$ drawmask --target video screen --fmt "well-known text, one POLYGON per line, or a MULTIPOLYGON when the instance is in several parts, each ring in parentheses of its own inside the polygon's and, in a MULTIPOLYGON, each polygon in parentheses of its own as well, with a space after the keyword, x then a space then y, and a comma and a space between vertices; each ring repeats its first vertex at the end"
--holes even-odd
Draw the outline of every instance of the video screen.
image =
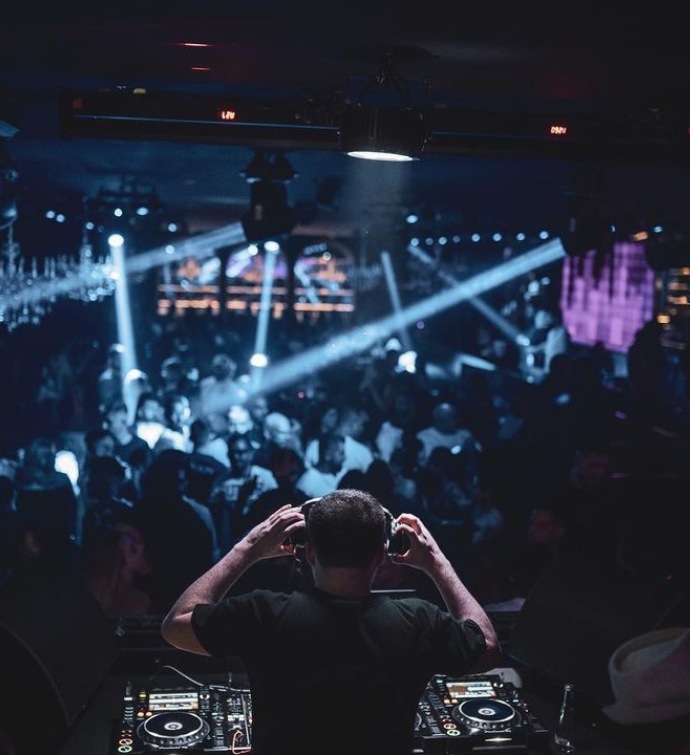
POLYGON ((496 692, 491 681, 473 681, 469 680, 461 681, 455 681, 447 680, 446 685, 449 695, 453 700, 460 699, 475 698, 496 697, 496 692))
POLYGON ((197 692, 193 691, 172 691, 168 692, 150 692, 148 703, 149 710, 156 712, 160 711, 181 710, 198 710, 199 706, 199 697, 197 692))

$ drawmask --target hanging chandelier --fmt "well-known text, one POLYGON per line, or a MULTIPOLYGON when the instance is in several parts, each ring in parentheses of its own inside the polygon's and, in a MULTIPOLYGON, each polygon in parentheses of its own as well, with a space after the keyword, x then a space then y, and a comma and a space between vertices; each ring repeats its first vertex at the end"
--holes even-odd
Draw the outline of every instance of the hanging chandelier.
POLYGON ((84 214, 81 243, 76 257, 65 254, 44 257, 40 262, 37 258, 28 260, 23 256, 19 245, 14 236, 14 223, 8 225, 6 238, 0 249, 0 326, 10 332, 23 325, 38 325, 53 308, 58 299, 64 297, 85 302, 96 302, 112 294, 115 290, 114 267, 109 255, 99 258, 95 257, 89 234, 90 225, 84 214))

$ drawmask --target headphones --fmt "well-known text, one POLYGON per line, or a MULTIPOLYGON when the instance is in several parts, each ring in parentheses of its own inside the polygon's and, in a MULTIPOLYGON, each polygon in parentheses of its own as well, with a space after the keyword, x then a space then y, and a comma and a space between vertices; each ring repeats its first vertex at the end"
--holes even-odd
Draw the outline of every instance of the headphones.
MULTIPOLYGON (((401 554, 406 552, 409 548, 409 539, 403 531, 397 529, 395 518, 389 510, 379 504, 385 516, 384 537, 386 544, 386 549, 388 554, 401 554)), ((321 496, 307 500, 298 508, 303 514, 305 518, 305 528, 293 533, 287 542, 297 548, 304 547, 306 540, 306 524, 308 517, 308 513, 312 505, 321 500, 321 496)))

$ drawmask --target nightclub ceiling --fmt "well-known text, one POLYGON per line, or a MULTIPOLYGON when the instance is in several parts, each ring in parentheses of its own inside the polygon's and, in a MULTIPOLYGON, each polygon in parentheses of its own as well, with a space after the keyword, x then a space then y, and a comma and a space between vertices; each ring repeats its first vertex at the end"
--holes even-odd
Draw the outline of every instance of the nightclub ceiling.
POLYGON ((191 232, 208 231, 239 219, 250 207, 250 191, 245 171, 258 150, 285 157, 293 173, 283 184, 298 221, 294 232, 332 237, 397 223, 412 208, 445 230, 511 231, 565 227, 580 197, 592 200, 613 223, 628 230, 640 224, 684 224, 690 192, 687 91, 690 80, 690 52, 682 37, 683 26, 667 13, 659 19, 620 3, 594 7, 545 4, 475 7, 433 0, 407 10, 381 2, 341 5, 268 1, 262 3, 196 4, 166 3, 165 16, 150 4, 123 4, 122 9, 69 1, 47 12, 30 2, 14 7, 15 21, 2 23, 0 53, 0 130, 5 164, 15 168, 18 217, 61 205, 68 214, 83 206, 84 198, 131 193, 152 196, 171 217, 182 218, 191 232), (343 110, 354 104, 422 113, 426 140, 419 160, 404 164, 371 163, 344 155, 339 139, 343 110))

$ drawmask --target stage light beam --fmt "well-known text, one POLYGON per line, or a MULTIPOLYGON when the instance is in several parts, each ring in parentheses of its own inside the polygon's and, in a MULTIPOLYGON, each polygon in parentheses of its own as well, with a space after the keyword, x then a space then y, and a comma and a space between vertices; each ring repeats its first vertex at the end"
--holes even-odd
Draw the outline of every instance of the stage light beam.
MULTIPOLYGON (((520 331, 511 324, 507 319, 502 317, 496 310, 479 297, 471 297, 466 301, 488 320, 504 335, 513 343, 517 343, 520 335, 520 331)), ((427 254, 416 246, 411 245, 407 247, 407 251, 428 266, 431 267, 437 263, 427 254)), ((457 286, 461 282, 449 274, 442 270, 437 270, 435 275, 449 287, 457 286)))
MULTIPOLYGON (((399 316, 402 311, 402 307, 394 271, 389 251, 382 251, 380 255, 385 279, 388 289, 392 307, 394 313, 399 316)), ((412 351, 412 346, 409 334, 406 328, 402 324, 397 328, 399 336, 405 352, 412 351)))
POLYGON ((376 322, 357 328, 350 332, 332 339, 326 344, 307 350, 298 356, 292 357, 268 369, 263 377, 262 391, 272 392, 296 382, 304 376, 324 369, 340 361, 372 348, 379 341, 390 336, 401 325, 406 326, 435 315, 472 297, 478 296, 530 271, 552 263, 566 256, 560 239, 556 238, 526 253, 505 262, 490 270, 458 283, 454 287, 421 301, 397 314, 390 315, 376 322))
POLYGON ((123 347, 121 370, 123 376, 128 374, 137 367, 136 349, 132 321, 132 317, 127 280, 125 254, 125 240, 120 234, 113 234, 108 239, 108 243, 113 262, 115 289, 114 293, 115 299, 118 340, 123 347))
MULTIPOLYGON (((277 258, 280 247, 272 248, 267 243, 264 247, 264 271, 256 331, 254 351, 255 355, 265 355, 267 336, 272 304, 271 299, 277 258)), ((265 367, 259 362, 255 361, 251 366, 251 379, 250 392, 258 392, 261 388, 262 378, 265 367)))

